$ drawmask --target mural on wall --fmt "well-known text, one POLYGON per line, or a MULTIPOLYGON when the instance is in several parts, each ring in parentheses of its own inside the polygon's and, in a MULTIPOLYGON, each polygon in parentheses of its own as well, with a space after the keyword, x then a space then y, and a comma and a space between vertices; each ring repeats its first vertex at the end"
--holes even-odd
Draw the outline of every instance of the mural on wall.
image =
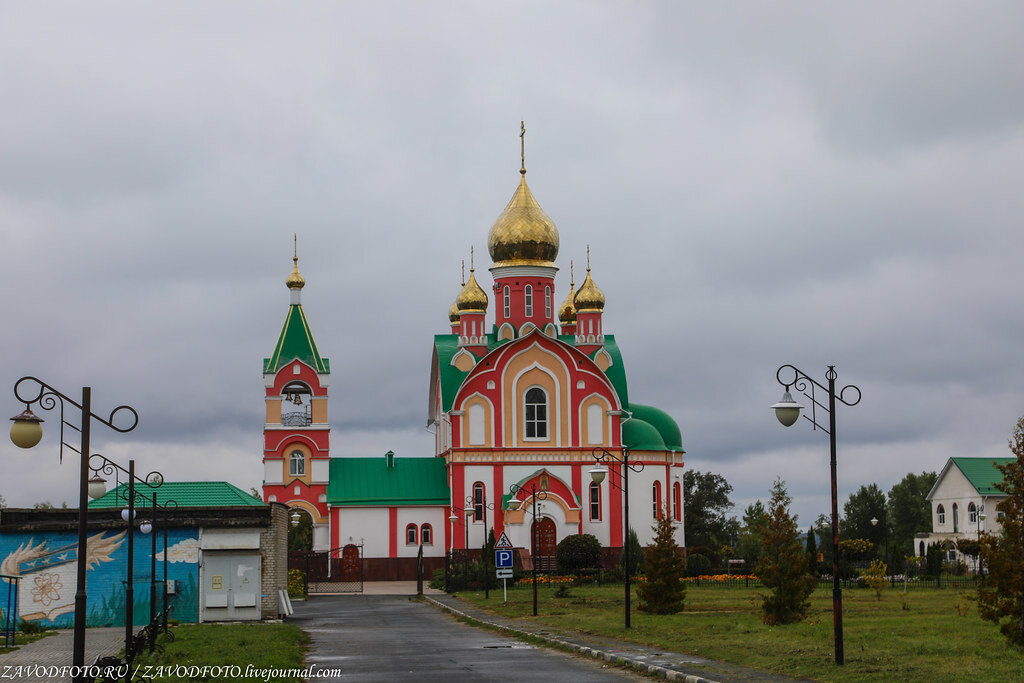
MULTIPOLYGON (((62 628, 72 626, 77 579, 78 546, 76 533, 38 532, 1 534, 0 542, 0 573, 19 576, 18 610, 21 620, 37 622, 44 626, 62 628)), ((88 536, 86 550, 87 574, 87 626, 118 625, 124 623, 125 585, 127 566, 126 531, 104 531, 88 536)), ((197 620, 198 535, 195 529, 169 529, 167 577, 175 582, 174 594, 167 598, 175 619, 185 622, 197 620)), ((152 539, 136 531, 133 556, 134 612, 136 625, 148 623, 151 587, 152 539)), ((156 572, 157 610, 162 609, 162 594, 159 583, 163 578, 163 531, 157 530, 156 572)))

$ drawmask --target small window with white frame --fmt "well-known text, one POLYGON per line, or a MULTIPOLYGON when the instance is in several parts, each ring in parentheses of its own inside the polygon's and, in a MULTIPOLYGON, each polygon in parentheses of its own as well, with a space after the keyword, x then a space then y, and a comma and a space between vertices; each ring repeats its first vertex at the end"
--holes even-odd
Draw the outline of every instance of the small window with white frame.
POLYGON ((408 524, 406 530, 406 541, 407 545, 417 545, 417 540, 418 532, 416 524, 408 524))
POLYGON ((937 519, 937 525, 945 525, 945 510, 943 505, 939 504, 936 509, 937 519))
POLYGON ((591 482, 589 489, 590 519, 592 521, 601 521, 601 494, 600 485, 596 482, 591 482))
POLYGON ((289 456, 289 475, 298 477, 305 476, 306 471, 305 464, 305 454, 300 450, 296 449, 291 452, 289 456))
POLYGON ((420 537, 422 545, 432 545, 432 526, 429 524, 423 524, 420 529, 420 537))
POLYGON ((524 292, 525 316, 528 317, 533 317, 533 289, 531 285, 527 284, 525 287, 524 292))

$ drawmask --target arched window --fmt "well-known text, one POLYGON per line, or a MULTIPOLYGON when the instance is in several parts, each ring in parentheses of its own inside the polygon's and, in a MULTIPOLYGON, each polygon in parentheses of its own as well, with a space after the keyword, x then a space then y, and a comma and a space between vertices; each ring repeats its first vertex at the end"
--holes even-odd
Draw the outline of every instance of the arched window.
POLYGON ((545 286, 545 319, 551 319, 552 315, 552 311, 551 290, 550 286, 545 286))
POLYGON ((289 456, 289 474, 292 476, 305 476, 305 454, 300 450, 293 450, 289 456))
POLYGON ((507 284, 503 289, 503 306, 504 318, 510 318, 510 289, 507 284))
POLYGON ((681 521, 682 517, 682 498, 681 485, 678 481, 673 483, 673 493, 672 497, 673 515, 675 521, 681 521))
POLYGON ((923 558, 926 554, 926 548, 924 542, 925 541, 920 541, 919 544, 919 551, 918 555, 923 558))
POLYGON ((547 394, 539 387, 531 387, 525 394, 524 399, 525 439, 548 439, 547 404, 547 394))
POLYGON ((977 524, 978 520, 977 513, 977 509, 974 503, 972 501, 968 506, 969 524, 977 524))
POLYGON ((473 515, 475 523, 485 521, 484 513, 485 507, 485 485, 481 482, 476 482, 473 486, 473 515))
POLYGON ((601 521, 601 498, 600 485, 595 482, 591 482, 589 490, 590 514, 590 521, 601 521))
POLYGON ((652 488, 652 516, 656 519, 660 519, 663 511, 662 500, 662 489, 660 481, 655 481, 652 488))
POLYGON ((524 292, 525 312, 526 317, 533 317, 533 287, 529 284, 525 286, 524 292))
POLYGON ((432 544, 432 528, 430 524, 423 524, 421 527, 421 536, 420 534, 421 541, 424 545, 428 545, 432 544))
POLYGON ((952 506, 953 528, 953 532, 955 533, 959 531, 958 506, 955 502, 952 506))
POLYGON ((936 509, 937 517, 937 521, 938 525, 945 525, 945 511, 943 505, 939 504, 936 509))
POLYGON ((407 545, 417 545, 417 526, 414 524, 408 524, 406 530, 406 541, 407 545))

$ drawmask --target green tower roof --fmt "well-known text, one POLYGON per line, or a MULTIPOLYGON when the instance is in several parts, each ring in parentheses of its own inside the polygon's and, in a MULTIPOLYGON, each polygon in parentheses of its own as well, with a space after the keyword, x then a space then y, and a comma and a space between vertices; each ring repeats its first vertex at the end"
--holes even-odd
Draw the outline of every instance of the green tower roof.
POLYGON ((284 325, 272 357, 264 360, 264 374, 274 374, 284 365, 294 359, 298 359, 310 365, 319 374, 329 374, 329 360, 320 356, 302 308, 301 304, 292 304, 289 309, 284 325))

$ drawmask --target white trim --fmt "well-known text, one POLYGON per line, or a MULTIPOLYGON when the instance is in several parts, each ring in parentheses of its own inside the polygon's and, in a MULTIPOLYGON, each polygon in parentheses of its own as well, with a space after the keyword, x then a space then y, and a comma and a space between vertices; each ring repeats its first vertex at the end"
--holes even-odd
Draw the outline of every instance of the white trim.
POLYGON ((516 338, 516 331, 513 325, 506 321, 498 329, 497 336, 497 340, 501 341, 505 339, 511 340, 516 338), (503 335, 506 330, 509 334, 506 338, 503 335))
POLYGON ((534 330, 540 329, 532 322, 528 321, 522 327, 519 332, 520 336, 525 336, 534 330))
MULTIPOLYGON (((506 383, 506 373, 510 364, 516 357, 536 348, 543 353, 552 357, 561 365, 567 379, 571 376, 568 366, 557 354, 544 348, 537 341, 517 352, 507 359, 502 370, 501 386, 509 386, 512 394, 511 421, 513 427, 511 437, 511 447, 516 447, 518 443, 518 412, 519 400, 517 399, 519 378, 525 373, 535 368, 540 370, 551 377, 555 385, 556 400, 560 406, 562 392, 561 385, 557 376, 545 367, 536 362, 518 372, 512 379, 511 383, 506 383)), ((561 410, 555 410, 555 447, 561 447, 561 410)), ((569 443, 572 443, 572 425, 570 420, 569 443)), ((508 444, 508 435, 504 435, 504 443, 508 444)), ((567 396, 566 401, 572 398, 567 396)))
MULTIPOLYGON (((467 411, 465 409, 467 402, 476 397, 478 397, 488 404, 491 414, 490 419, 491 435, 490 444, 486 445, 486 434, 484 447, 494 447, 495 443, 495 425, 496 413, 493 402, 485 395, 479 392, 475 392, 463 399, 460 404, 464 409, 457 411, 451 411, 452 414, 465 415, 467 411)), ((479 445, 477 444, 468 444, 471 445, 479 445)))
POLYGON ((493 266, 488 269, 495 280, 514 277, 523 278, 537 277, 546 278, 553 280, 559 269, 554 266, 526 265, 516 265, 512 266, 493 266))
POLYGON ((551 402, 549 392, 542 386, 537 384, 533 384, 525 388, 522 395, 523 397, 522 402, 524 410, 524 435, 523 437, 524 441, 541 442, 548 442, 552 440, 550 435, 551 421, 550 416, 551 402), (530 437, 526 435, 526 417, 525 419, 526 395, 534 389, 538 389, 544 394, 545 402, 544 404, 547 415, 544 420, 547 433, 544 437, 530 437))

